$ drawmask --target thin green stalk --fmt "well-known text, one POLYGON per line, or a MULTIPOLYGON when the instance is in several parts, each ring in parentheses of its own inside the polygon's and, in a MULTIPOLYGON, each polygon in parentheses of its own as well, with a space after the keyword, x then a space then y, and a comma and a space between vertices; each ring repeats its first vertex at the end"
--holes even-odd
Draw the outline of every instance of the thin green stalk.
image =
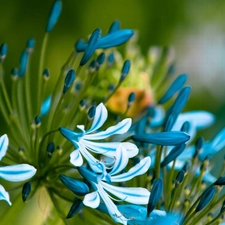
POLYGON ((158 178, 160 177, 160 165, 161 157, 163 149, 163 146, 157 146, 156 163, 155 161, 155 177, 158 178))

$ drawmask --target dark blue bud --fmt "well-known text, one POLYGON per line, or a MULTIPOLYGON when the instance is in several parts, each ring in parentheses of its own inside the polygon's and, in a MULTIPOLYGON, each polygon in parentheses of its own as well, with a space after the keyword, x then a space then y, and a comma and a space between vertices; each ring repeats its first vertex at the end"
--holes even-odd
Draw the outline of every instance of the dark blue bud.
POLYGON ((165 121, 164 126, 164 131, 170 131, 172 128, 176 120, 177 116, 173 113, 171 113, 165 121))
POLYGON ((147 117, 154 118, 156 115, 156 111, 154 107, 150 106, 147 108, 147 117))
POLYGON ((142 142, 165 146, 174 146, 182 144, 190 139, 190 136, 187 134, 183 132, 177 131, 171 131, 167 132, 162 132, 147 134, 137 134, 133 136, 132 137, 133 140, 142 142))
POLYGON ((121 21, 117 20, 113 22, 110 27, 108 33, 109 34, 117 31, 120 30, 120 22, 121 21))
POLYGON ((188 162, 186 162, 182 169, 184 172, 186 176, 187 173, 190 168, 190 163, 188 162))
POLYGON ((66 218, 68 219, 71 218, 80 211, 83 205, 83 203, 81 199, 75 199, 74 203, 72 205, 68 214, 66 218))
POLYGON ((164 167, 177 158, 184 150, 186 146, 185 144, 180 144, 182 145, 178 145, 174 147, 164 159, 161 163, 160 166, 163 167, 164 167))
POLYGON ((110 92, 114 90, 115 86, 116 85, 110 84, 108 87, 108 89, 110 92))
POLYGON ((96 70, 97 64, 96 60, 92 60, 88 68, 91 73, 94 73, 96 70))
POLYGON ((203 137, 200 137, 196 140, 195 145, 195 152, 193 156, 194 158, 198 156, 203 146, 204 142, 204 141, 203 137))
POLYGON ((85 50, 82 58, 80 62, 80 66, 82 66, 87 63, 87 62, 92 56, 97 48, 97 46, 99 39, 101 35, 101 31, 99 28, 95 30, 92 34, 88 42, 87 46, 85 50))
POLYGON ((0 47, 0 62, 2 62, 5 58, 8 51, 8 47, 7 44, 3 43, 0 47))
POLYGON ((201 197, 200 201, 195 210, 195 212, 199 212, 200 211, 207 206, 214 196, 216 192, 216 190, 215 186, 211 185, 213 186, 209 186, 203 193, 201 197))
POLYGON ((19 72, 17 68, 13 68, 11 71, 11 75, 13 80, 16 80, 18 78, 19 72))
POLYGON ((182 124, 181 131, 184 132, 188 133, 190 129, 190 122, 188 121, 186 121, 182 124))
POLYGON ((32 52, 35 46, 35 40, 33 38, 29 38, 26 45, 26 49, 29 53, 32 52))
POLYGON ((96 108, 97 107, 93 106, 88 110, 88 119, 90 120, 94 118, 96 112, 96 108))
POLYGON ((105 58, 105 53, 101 53, 97 58, 97 64, 99 68, 104 62, 105 58))
POLYGON ((162 104, 166 102, 172 98, 174 94, 182 88, 185 83, 187 79, 187 75, 185 74, 181 74, 183 75, 178 76, 171 85, 167 91, 164 95, 159 101, 159 102, 157 103, 162 104))
POLYGON ((114 53, 111 53, 108 57, 107 59, 108 63, 108 67, 113 66, 111 65, 115 62, 115 58, 114 53))
POLYGON ((64 83, 63 93, 65 94, 69 89, 73 83, 75 79, 75 74, 76 74, 74 70, 71 70, 67 73, 64 83))
POLYGON ((31 182, 27 182, 23 185, 22 192, 22 199, 24 203, 26 201, 28 196, 29 196, 31 189, 31 182))
POLYGON ((179 171, 175 179, 175 187, 176 187, 182 183, 184 179, 185 175, 185 171, 181 170, 182 171, 179 171))
POLYGON ((36 116, 34 121, 35 121, 36 128, 37 126, 38 128, 41 124, 41 117, 40 116, 36 116))
POLYGON ((84 108, 86 104, 85 100, 83 99, 82 99, 79 104, 81 108, 84 108))
POLYGON ((79 39, 75 44, 75 50, 78 52, 84 52, 87 46, 87 42, 86 44, 83 39, 79 39))
POLYGON ((99 182, 101 179, 101 175, 99 175, 89 170, 82 166, 77 168, 79 169, 78 170, 81 175, 87 180, 91 182, 98 183, 99 183, 99 182))
POLYGON ((55 150, 55 146, 54 142, 50 142, 47 147, 47 150, 48 156, 50 159, 55 150))
POLYGON ((62 8, 62 4, 61 0, 56 0, 52 7, 49 15, 48 22, 46 29, 46 33, 47 31, 48 33, 51 32, 51 31, 57 22, 61 12, 62 8))
POLYGON ((75 194, 78 196, 83 196, 90 192, 90 189, 89 188, 85 183, 72 178, 65 175, 61 175, 63 174, 59 175, 59 177, 62 183, 70 190, 75 194))
POLYGON ((221 186, 225 185, 225 176, 221 177, 219 177, 214 183, 214 185, 218 185, 221 186))
POLYGON ((75 89, 76 91, 80 91, 82 86, 81 83, 76 83, 75 85, 75 89))
POLYGON ((149 214, 153 211, 157 204, 162 194, 163 190, 163 183, 161 178, 157 178, 159 179, 155 179, 153 183, 152 190, 151 188, 151 193, 149 199, 147 209, 147 216, 149 216, 149 214))
POLYGON ((43 73, 42 74, 45 80, 49 80, 48 79, 50 75, 49 69, 44 69, 43 73))
POLYGON ((123 82, 127 75, 128 75, 130 68, 130 61, 128 60, 126 60, 123 65, 123 67, 121 73, 120 82, 123 82))
POLYGON ((114 32, 108 34, 104 36, 99 40, 97 48, 101 48, 104 49, 114 47, 121 45, 126 42, 131 38, 134 33, 132 30, 128 29, 121 29, 123 30, 118 30, 114 32))
POLYGON ((135 94, 134 92, 131 92, 128 97, 128 103, 130 104, 134 102, 135 100, 136 95, 135 94))
POLYGON ((23 77, 25 75, 27 67, 28 59, 28 55, 29 55, 27 51, 24 51, 21 56, 20 61, 19 76, 19 77, 23 77))

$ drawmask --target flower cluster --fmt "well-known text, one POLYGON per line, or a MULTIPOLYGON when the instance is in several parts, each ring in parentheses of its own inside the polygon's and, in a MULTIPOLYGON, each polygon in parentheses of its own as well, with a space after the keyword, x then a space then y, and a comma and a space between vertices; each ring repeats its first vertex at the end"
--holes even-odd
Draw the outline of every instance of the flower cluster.
POLYGON ((225 129, 223 128, 212 140, 205 142, 203 137, 198 137, 198 130, 204 129, 212 125, 216 119, 213 114, 200 110, 182 113, 191 92, 191 87, 185 85, 188 77, 185 73, 177 76, 166 91, 161 88, 172 75, 174 60, 172 48, 150 48, 147 58, 142 56, 136 42, 136 36, 132 29, 120 29, 120 21, 113 22, 107 34, 102 35, 99 28, 93 31, 87 40, 80 39, 75 44, 74 48, 67 61, 63 64, 58 78, 54 86, 49 86, 50 70, 46 66, 45 58, 50 34, 60 16, 62 5, 61 0, 56 0, 50 12, 42 45, 38 72, 35 79, 37 89, 33 90, 30 69, 35 43, 33 38, 29 39, 20 59, 19 68, 12 68, 12 88, 7 88, 3 65, 9 48, 4 42, 0 47, 0 112, 7 128, 1 127, 1 132, 8 133, 0 136, 0 178, 12 182, 19 182, 19 186, 6 182, 0 185, 0 200, 5 200, 11 207, 4 208, 0 213, 1 224, 10 224, 17 216, 16 206, 22 209, 27 201, 35 195, 39 195, 39 202, 46 201, 46 196, 39 194, 45 191, 52 203, 49 207, 49 214, 44 222, 50 224, 60 221, 65 224, 74 223, 101 224, 178 224, 182 225, 203 224, 217 224, 222 221, 225 207, 221 188, 225 183, 225 162, 221 163, 222 167, 219 175, 212 175, 211 170, 213 166, 212 156, 225 147, 225 129), (125 57, 114 48, 126 43, 125 57), (23 202, 20 206, 21 192, 23 202))

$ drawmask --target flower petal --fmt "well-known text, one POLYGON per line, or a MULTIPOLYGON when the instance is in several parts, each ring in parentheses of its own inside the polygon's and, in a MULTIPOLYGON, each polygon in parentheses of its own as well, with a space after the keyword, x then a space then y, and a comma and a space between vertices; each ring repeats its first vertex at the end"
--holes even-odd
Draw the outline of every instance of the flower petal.
POLYGON ((119 175, 113 176, 111 177, 111 181, 114 182, 123 182, 129 180, 130 180, 134 177, 144 174, 149 168, 151 163, 151 159, 150 157, 146 157, 143 159, 137 164, 133 167, 127 172, 119 175))
MULTIPOLYGON (((83 138, 86 140, 99 140, 104 139, 115 134, 122 134, 126 133, 129 129, 131 125, 132 122, 130 118, 127 118, 117 124, 117 125, 109 127, 109 128, 104 131, 98 132, 99 133, 85 135, 83 138)), ((90 133, 90 130, 87 132, 90 133)))
POLYGON ((78 149, 74 151, 70 154, 70 163, 77 167, 81 166, 83 163, 83 159, 80 153, 79 149, 78 149))
POLYGON ((8 191, 7 193, 2 185, 0 185, 0 200, 3 200, 7 201, 8 204, 11 205, 11 202, 10 201, 8 191))
POLYGON ((51 105, 52 98, 51 95, 47 97, 43 102, 41 106, 41 116, 43 116, 47 114, 49 112, 51 105))
POLYGON ((18 182, 23 181, 29 179, 34 176, 35 172, 36 174, 36 170, 33 166, 26 164, 19 164, 17 165, 13 165, 0 167, 0 177, 5 180, 13 182, 18 182))
POLYGON ((94 119, 92 125, 90 129, 86 132, 87 134, 97 130, 98 129, 104 124, 108 116, 108 113, 106 108, 103 103, 100 103, 96 108, 94 119))
POLYGON ((1 136, 0 139, 0 162, 1 160, 5 155, 6 154, 9 142, 8 138, 6 134, 5 134, 1 136))
POLYGON ((225 147, 225 128, 223 128, 214 138, 212 141, 212 147, 217 151, 219 151, 225 147))
POLYGON ((96 208, 98 207, 100 203, 100 199, 99 195, 97 191, 90 193, 85 195, 83 202, 83 204, 87 206, 92 208, 96 208))
POLYGON ((100 182, 103 188, 108 192, 109 192, 115 196, 125 201, 136 204, 147 204, 149 199, 150 193, 147 189, 143 188, 132 188, 122 187, 118 187, 102 182, 100 182))
POLYGON ((126 149, 121 145, 119 145, 116 151, 116 154, 115 159, 116 157, 115 163, 113 167, 112 171, 110 171, 110 175, 116 174, 123 170, 126 166, 128 162, 128 158, 126 149))

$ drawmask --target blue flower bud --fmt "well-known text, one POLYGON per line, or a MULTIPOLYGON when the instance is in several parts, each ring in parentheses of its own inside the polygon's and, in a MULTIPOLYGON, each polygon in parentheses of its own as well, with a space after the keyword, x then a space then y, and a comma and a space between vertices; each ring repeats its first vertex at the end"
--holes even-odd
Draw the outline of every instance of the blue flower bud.
POLYGON ((44 79, 47 80, 49 79, 50 74, 49 69, 44 69, 43 73, 42 74, 44 79))
POLYGON ((17 68, 13 68, 11 71, 11 75, 13 80, 16 80, 18 78, 19 72, 17 68))
POLYGON ((214 185, 218 185, 221 186, 225 185, 225 176, 221 177, 219 177, 214 183, 214 185))
POLYGON ((52 7, 49 15, 48 22, 46 29, 46 33, 47 31, 48 33, 51 32, 51 31, 57 22, 60 15, 61 14, 62 4, 61 0, 56 0, 52 7))
POLYGON ((182 171, 179 171, 175 179, 175 187, 176 187, 182 183, 184 179, 185 175, 185 171, 181 170, 182 171))
POLYGON ((76 74, 74 70, 71 70, 67 73, 64 83, 63 93, 65 94, 69 89, 73 83, 75 79, 75 76, 76 74))
POLYGON ((81 108, 84 108, 86 104, 85 100, 83 99, 82 99, 79 104, 81 108))
POLYGON ((126 60, 123 65, 123 67, 121 73, 120 82, 123 82, 127 75, 128 75, 130 68, 130 61, 128 60, 126 60))
POLYGON ((94 73, 95 72, 97 67, 97 63, 96 60, 92 60, 88 68, 90 73, 94 73))
POLYGON ((22 194, 22 199, 24 203, 26 201, 28 196, 29 196, 31 189, 31 182, 27 182, 23 185, 22 194))
POLYGON ((82 66, 87 63, 87 62, 91 57, 94 53, 97 48, 98 41, 101 35, 101 31, 99 28, 95 30, 92 34, 89 40, 86 48, 84 52, 84 54, 80 62, 80 66, 82 66))
POLYGON ((164 126, 164 131, 170 131, 172 128, 175 122, 177 117, 176 116, 174 113, 171 113, 165 121, 164 126))
POLYGON ((74 46, 76 51, 79 52, 84 52, 87 46, 87 42, 86 44, 83 39, 79 39, 75 44, 75 46, 74 46))
POLYGON ((115 59, 114 53, 111 53, 108 57, 107 61, 109 61, 107 62, 111 64, 114 63, 115 59))
POLYGON ((51 106, 52 97, 50 96, 48 96, 43 102, 41 106, 41 116, 42 116, 46 115, 49 111, 51 106))
POLYGON ((123 30, 118 30, 114 32, 108 34, 104 36, 99 40, 97 48, 101 48, 104 49, 114 47, 121 45, 126 42, 131 38, 134 33, 132 30, 128 29, 121 29, 123 30))
POLYGON ((133 136, 132 137, 133 140, 142 142, 165 146, 174 146, 182 144, 190 139, 190 136, 187 134, 183 132, 177 131, 171 131, 167 132, 162 132, 147 134, 137 134, 133 136))
POLYGON ((88 110, 88 119, 91 120, 94 118, 96 110, 96 108, 97 107, 93 106, 88 110))
POLYGON ((193 156, 194 158, 198 156, 203 146, 204 142, 204 141, 203 137, 199 137, 196 141, 195 146, 195 152, 193 156))
POLYGON ((182 145, 178 145, 174 147, 164 159, 161 163, 160 166, 163 167, 164 167, 177 158, 184 150, 186 146, 185 144, 180 144, 182 145))
POLYGON ((135 100, 136 95, 135 94, 134 92, 131 92, 128 97, 128 104, 130 104, 134 102, 135 100))
POLYGON ((195 210, 195 212, 199 212, 200 211, 207 206, 214 196, 216 192, 216 190, 215 186, 212 185, 208 187, 203 193, 201 197, 200 201, 195 210))
POLYGON ((147 216, 149 216, 149 214, 153 211, 156 206, 156 205, 158 202, 162 194, 163 188, 163 183, 161 178, 157 178, 159 179, 155 179, 153 183, 152 190, 151 188, 151 193, 149 199, 147 209, 147 216))
POLYGON ((20 61, 19 76, 19 77, 23 77, 25 75, 27 67, 28 59, 28 55, 29 55, 27 51, 24 51, 21 56, 20 61))
POLYGON ((184 132, 188 133, 190 129, 190 122, 188 121, 186 121, 182 124, 181 131, 184 132))
POLYGON ((48 156, 50 159, 55 150, 55 146, 54 142, 50 142, 47 147, 47 150, 48 156))
POLYGON ((77 92, 81 90, 82 84, 80 83, 76 83, 75 85, 75 89, 77 92))
POLYGON ((0 62, 2 62, 5 58, 8 51, 8 47, 4 42, 0 47, 0 62))
POLYGON ((97 61, 97 68, 98 70, 100 66, 104 63, 105 57, 105 53, 101 53, 97 58, 96 63, 97 61))
POLYGON ((29 38, 26 45, 26 49, 30 54, 33 50, 35 45, 35 40, 33 38, 29 38))
POLYGON ((111 84, 108 86, 108 91, 110 91, 110 92, 114 90, 115 89, 115 85, 111 84))
POLYGON ((113 22, 110 27, 108 33, 109 34, 117 31, 120 30, 120 22, 121 21, 117 20, 113 22))
POLYGON ((81 199, 75 199, 74 203, 72 205, 68 214, 66 218, 68 219, 73 217, 74 215, 80 211, 83 205, 83 203, 81 199))
POLYGON ((90 192, 90 191, 89 187, 86 184, 82 182, 72 178, 62 174, 58 176, 60 177, 59 178, 64 185, 75 194, 78 196, 83 196, 90 192))
POLYGON ((40 127, 41 123, 41 117, 40 116, 36 116, 34 122, 35 120, 35 123, 36 127, 40 127))
POLYGON ((99 183, 99 182, 101 179, 101 175, 99 175, 89 170, 82 166, 77 168, 79 169, 78 170, 81 175, 88 181, 90 182, 99 183))
POLYGON ((167 91, 164 95, 159 101, 159 102, 157 103, 162 104, 166 102, 172 98, 174 94, 182 88, 185 83, 187 79, 187 75, 185 74, 181 74, 183 75, 178 76, 171 85, 167 91))

